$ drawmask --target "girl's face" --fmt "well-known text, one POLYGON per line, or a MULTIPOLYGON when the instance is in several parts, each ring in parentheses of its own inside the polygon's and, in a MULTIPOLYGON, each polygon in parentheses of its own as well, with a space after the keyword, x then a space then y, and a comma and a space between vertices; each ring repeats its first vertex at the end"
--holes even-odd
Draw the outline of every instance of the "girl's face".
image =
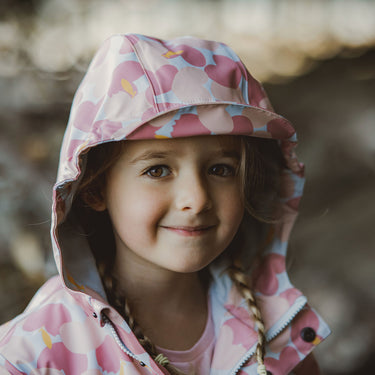
POLYGON ((120 158, 108 172, 104 204, 110 215, 114 230, 117 253, 116 262, 128 262, 134 260, 149 267, 185 273, 198 271, 206 266, 224 251, 230 243, 238 229, 244 213, 244 206, 241 197, 242 186, 238 175, 241 158, 241 147, 239 139, 234 136, 202 136, 167 140, 144 140, 128 141, 120 158))

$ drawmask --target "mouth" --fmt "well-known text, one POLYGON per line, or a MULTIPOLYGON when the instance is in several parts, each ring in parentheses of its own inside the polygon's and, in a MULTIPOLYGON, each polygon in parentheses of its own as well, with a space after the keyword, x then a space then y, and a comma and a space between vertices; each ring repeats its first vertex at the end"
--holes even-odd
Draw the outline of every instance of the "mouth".
POLYGON ((162 225, 161 228, 162 228, 175 233, 179 235, 186 236, 194 237, 195 236, 199 236, 203 235, 207 233, 215 227, 215 225, 211 225, 189 226, 175 226, 177 225, 170 226, 166 225, 162 225))

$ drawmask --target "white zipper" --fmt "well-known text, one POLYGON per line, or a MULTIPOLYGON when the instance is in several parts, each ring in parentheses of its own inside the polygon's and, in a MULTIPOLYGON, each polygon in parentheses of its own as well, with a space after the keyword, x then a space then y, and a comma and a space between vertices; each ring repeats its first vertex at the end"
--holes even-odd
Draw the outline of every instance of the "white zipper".
POLYGON ((109 329, 116 342, 122 351, 130 357, 138 361, 141 366, 145 368, 146 364, 130 351, 124 344, 118 334, 113 324, 108 317, 104 314, 102 314, 102 318, 105 323, 105 326, 108 326, 109 329))
MULTIPOLYGON (((279 335, 292 321, 299 312, 303 309, 307 302, 306 297, 302 296, 297 299, 292 308, 288 311, 286 316, 277 322, 277 324, 269 329, 266 334, 266 341, 267 343, 271 341, 279 335)), ((241 359, 241 360, 230 374, 230 375, 234 375, 238 373, 244 364, 255 354, 257 345, 256 343, 241 359)))

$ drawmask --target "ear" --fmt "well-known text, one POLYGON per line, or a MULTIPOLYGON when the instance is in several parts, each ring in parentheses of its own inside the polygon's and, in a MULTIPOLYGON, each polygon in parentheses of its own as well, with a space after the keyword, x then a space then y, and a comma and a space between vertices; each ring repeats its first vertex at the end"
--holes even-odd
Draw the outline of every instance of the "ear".
POLYGON ((101 193, 95 192, 97 193, 94 193, 88 190, 87 190, 83 192, 82 192, 80 196, 83 202, 91 208, 96 211, 105 211, 107 207, 106 206, 105 200, 101 193))

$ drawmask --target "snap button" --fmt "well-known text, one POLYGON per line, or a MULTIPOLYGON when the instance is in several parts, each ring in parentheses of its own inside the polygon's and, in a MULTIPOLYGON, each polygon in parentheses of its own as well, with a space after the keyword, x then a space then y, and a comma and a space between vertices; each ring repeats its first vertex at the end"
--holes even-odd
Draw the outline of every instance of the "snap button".
POLYGON ((306 342, 310 342, 314 341, 316 337, 316 333, 314 329, 310 327, 306 327, 302 329, 300 333, 301 338, 306 342))
POLYGON ((96 312, 93 312, 92 315, 94 318, 97 318, 97 316, 96 312))

